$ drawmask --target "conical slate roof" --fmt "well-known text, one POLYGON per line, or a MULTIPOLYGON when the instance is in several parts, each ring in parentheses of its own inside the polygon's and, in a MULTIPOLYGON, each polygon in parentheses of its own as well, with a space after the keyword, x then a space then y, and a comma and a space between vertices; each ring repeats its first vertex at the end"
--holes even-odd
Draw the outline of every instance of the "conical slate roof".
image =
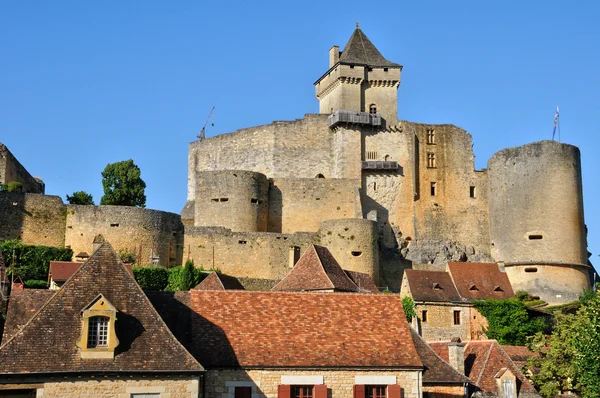
POLYGON ((386 60, 373 44, 362 31, 358 26, 357 27, 344 48, 339 59, 340 64, 351 64, 366 65, 370 67, 382 67, 401 68, 401 65, 386 60))
POLYGON ((37 312, 28 322, 0 347, 0 374, 71 372, 100 372, 123 371, 151 372, 155 371, 172 372, 196 372, 204 370, 201 366, 172 334, 132 276, 127 270, 110 244, 104 243, 37 312), (120 344, 116 347, 114 359, 83 359, 75 346, 81 335, 82 322, 81 317, 82 309, 101 294, 117 309, 116 334, 120 344))

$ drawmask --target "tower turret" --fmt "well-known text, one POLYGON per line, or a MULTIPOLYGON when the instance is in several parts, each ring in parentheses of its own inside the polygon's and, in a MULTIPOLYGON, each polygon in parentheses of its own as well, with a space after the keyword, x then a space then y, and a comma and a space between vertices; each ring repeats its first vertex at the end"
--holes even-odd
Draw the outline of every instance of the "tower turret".
POLYGON ((316 95, 320 102, 320 114, 333 114, 339 111, 362 112, 369 114, 379 114, 386 122, 397 120, 397 89, 399 85, 402 66, 386 60, 359 27, 357 22, 357 27, 341 53, 338 46, 333 46, 329 53, 330 68, 324 75, 315 82, 316 95))

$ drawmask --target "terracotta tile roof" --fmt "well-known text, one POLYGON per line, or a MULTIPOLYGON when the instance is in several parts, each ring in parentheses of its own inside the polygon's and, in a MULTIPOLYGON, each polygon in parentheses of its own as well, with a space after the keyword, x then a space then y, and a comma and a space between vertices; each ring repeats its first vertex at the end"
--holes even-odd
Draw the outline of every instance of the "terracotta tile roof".
POLYGON ((405 278, 407 279, 412 297, 416 301, 449 302, 453 302, 462 301, 450 276, 447 272, 435 271, 411 270, 405 270, 405 278))
POLYGON ((422 363, 417 353, 403 312, 400 298, 396 295, 333 293, 312 294, 308 293, 233 291, 207 291, 191 290, 192 317, 191 321, 192 339, 189 350, 205 367, 421 367, 422 363))
POLYGON ((454 383, 458 384, 471 383, 471 381, 464 375, 459 372, 439 356, 436 353, 419 335, 415 330, 411 328, 411 333, 416 349, 425 368, 423 372, 423 383, 454 383))
POLYGON ((235 277, 222 274, 216 272, 212 272, 199 284, 193 290, 245 290, 241 283, 235 277))
POLYGON ((24 326, 0 347, 0 374, 71 372, 150 371, 193 372, 204 370, 201 366, 184 348, 172 334, 141 289, 123 265, 113 248, 106 242, 90 258, 39 310, 24 326), (117 316, 116 331, 119 342, 114 359, 81 359, 75 344, 81 333, 81 310, 101 293, 118 311, 117 316))
POLYGON ((529 358, 535 357, 539 357, 539 353, 533 352, 524 346, 510 346, 502 345, 501 347, 511 359, 521 370, 526 364, 529 358))
POLYGON ((487 299, 491 298, 498 299, 506 299, 514 296, 513 290, 506 273, 501 271, 496 263, 491 263, 448 262, 448 270, 461 297, 468 299, 487 299))
POLYGON ((20 291, 13 291, 10 297, 7 313, 6 322, 4 326, 4 332, 2 336, 2 341, 4 342, 11 338, 21 327, 25 325, 42 306, 49 300, 52 295, 56 293, 56 290, 40 289, 25 289, 20 291))
POLYGON ((272 290, 275 291, 304 291, 327 290, 354 292, 359 292, 360 290, 356 284, 347 276, 328 249, 321 246, 313 245, 307 249, 288 275, 281 280, 272 290))
MULTIPOLYGON (((537 394, 535 388, 522 373, 518 364, 514 362, 504 349, 504 346, 500 346, 496 340, 484 340, 480 341, 470 341, 465 344, 465 373, 483 392, 495 392, 497 388, 495 377, 498 372, 503 368, 509 369, 521 383, 519 394, 524 393, 530 393, 537 394)), ((433 350, 443 359, 447 361, 448 357, 448 341, 444 342, 433 342, 429 343, 433 350)), ((518 350, 509 348, 509 352, 518 350)))
POLYGON ((346 274, 351 280, 353 282, 359 287, 360 291, 364 292, 375 293, 380 293, 379 288, 375 284, 372 279, 368 274, 356 271, 344 270, 346 274))
POLYGON ((49 278, 55 281, 65 281, 69 279, 79 268, 84 262, 77 262, 55 261, 50 261, 49 274, 49 278))
POLYGON ((367 65, 373 67, 385 67, 402 68, 399 64, 394 63, 387 60, 382 55, 362 31, 361 29, 357 27, 344 48, 340 56, 339 62, 343 64, 350 64, 367 65))

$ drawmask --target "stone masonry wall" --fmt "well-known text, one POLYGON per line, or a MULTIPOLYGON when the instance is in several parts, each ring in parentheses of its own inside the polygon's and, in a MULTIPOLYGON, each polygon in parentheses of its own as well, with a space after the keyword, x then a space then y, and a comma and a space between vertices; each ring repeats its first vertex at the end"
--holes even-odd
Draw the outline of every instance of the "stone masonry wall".
POLYGON ((281 369, 254 369, 238 370, 224 369, 216 370, 207 370, 206 379, 206 398, 234 398, 235 386, 252 386, 252 398, 277 398, 278 387, 282 382, 281 376, 322 376, 324 384, 328 387, 328 398, 352 398, 355 381, 355 376, 396 376, 396 383, 401 386, 401 398, 421 398, 421 391, 420 370, 406 370, 378 369, 371 370, 345 369, 311 369, 301 370, 293 369, 289 370, 281 369))
POLYGON ((418 302, 414 304, 417 315, 418 323, 422 338, 427 341, 436 341, 449 340, 455 337, 460 337, 462 341, 467 341, 471 340, 471 306, 467 304, 447 303, 422 303, 418 302), (454 311, 460 311, 460 325, 454 325, 454 311), (427 321, 423 323, 423 311, 427 311, 427 321))
POLYGON ((314 232, 318 230, 320 222, 329 219, 356 218, 355 208, 360 199, 356 194, 360 184, 360 180, 342 179, 309 178, 311 179, 274 179, 270 187, 269 194, 269 211, 268 232, 291 233, 300 231, 309 232, 314 232))
POLYGON ((0 240, 15 239, 21 239, 25 244, 64 247, 66 209, 60 197, 37 194, 10 192, 0 192, 0 240))
POLYGON ((424 397, 429 398, 438 398, 465 397, 465 387, 461 385, 423 385, 423 387, 424 397))
POLYGON ((102 234, 107 241, 118 251, 122 249, 133 250, 138 256, 138 260, 142 266, 150 264, 151 252, 160 257, 159 264, 165 266, 182 265, 183 241, 183 225, 178 214, 171 213, 141 208, 125 206, 99 206, 67 205, 65 244, 71 247, 75 254, 84 251, 91 255, 93 238, 98 234, 102 234), (141 246, 141 257, 139 255, 141 246))
POLYGON ((139 376, 118 378, 113 376, 108 376, 93 378, 86 376, 74 378, 70 377, 61 377, 54 381, 44 383, 43 389, 38 389, 37 397, 49 398, 58 397, 64 398, 95 397, 106 397, 129 398, 134 394, 146 394, 159 393, 161 398, 198 398, 200 394, 200 385, 198 376, 173 376, 169 377, 161 376, 155 376, 143 378, 139 376))
POLYGON ((23 192, 32 193, 44 193, 45 187, 43 182, 31 176, 29 173, 20 163, 8 149, 6 146, 0 143, 0 184, 11 182, 20 182, 23 186, 23 192))

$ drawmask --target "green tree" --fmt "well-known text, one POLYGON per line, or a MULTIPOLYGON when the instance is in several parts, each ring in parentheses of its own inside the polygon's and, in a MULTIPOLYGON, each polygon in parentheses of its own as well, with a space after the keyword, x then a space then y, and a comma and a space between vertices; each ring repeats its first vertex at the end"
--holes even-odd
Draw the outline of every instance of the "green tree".
POLYGON ((146 201, 145 190, 146 186, 145 182, 141 179, 141 170, 130 158, 129 160, 108 164, 102 173, 102 182, 104 190, 104 194, 100 202, 101 205, 115 205, 145 207, 146 201))
POLYGON ((572 341, 575 352, 574 367, 579 376, 579 380, 582 386, 581 395, 585 398, 600 397, 600 296, 596 293, 594 297, 587 300, 577 312, 575 321, 573 326, 574 330, 572 341))
POLYGON ((194 261, 192 260, 187 260, 185 264, 183 269, 182 282, 182 290, 189 290, 194 287, 195 278, 194 265, 194 261))
POLYGON ((413 321, 411 320, 416 317, 415 305, 413 300, 410 296, 406 296, 402 298, 402 304, 404 312, 406 318, 409 323, 413 321))
POLYGON ((70 195, 66 194, 66 198, 69 203, 69 204, 82 205, 94 205, 93 199, 92 195, 86 192, 82 191, 77 191, 70 195))
POLYGON ((527 342, 527 337, 534 335, 538 332, 544 331, 547 327, 546 321, 542 318, 534 318, 530 317, 527 308, 523 302, 516 298, 511 298, 504 300, 493 300, 495 299, 473 301, 473 305, 478 310, 486 317, 488 324, 488 328, 484 330, 487 336, 492 339, 496 339, 500 344, 509 345, 523 345, 527 342))

